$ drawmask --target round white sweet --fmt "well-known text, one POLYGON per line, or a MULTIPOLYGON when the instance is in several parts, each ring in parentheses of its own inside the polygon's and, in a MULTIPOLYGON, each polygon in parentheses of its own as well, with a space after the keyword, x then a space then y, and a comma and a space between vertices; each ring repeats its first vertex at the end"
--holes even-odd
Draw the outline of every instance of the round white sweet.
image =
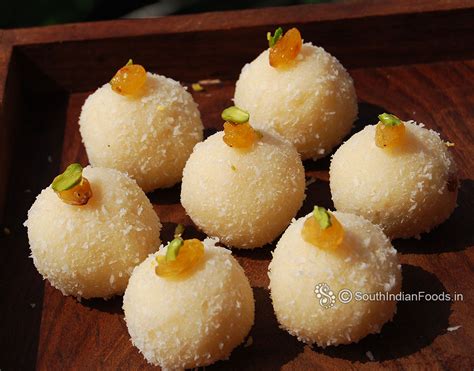
POLYGON ((236 105, 250 113, 250 123, 256 128, 281 135, 294 145, 303 159, 323 157, 348 134, 357 115, 357 99, 352 79, 338 60, 322 48, 314 46, 310 43, 304 43, 294 66, 287 68, 275 68, 269 65, 269 49, 262 52, 254 61, 244 66, 236 85, 234 100, 236 105))
POLYGON ((243 342, 254 322, 254 300, 252 290, 242 268, 227 249, 215 246, 215 240, 207 239, 204 242, 205 252, 203 260, 191 275, 179 280, 166 279, 156 275, 155 271, 157 255, 166 253, 163 245, 159 252, 151 255, 141 264, 135 268, 124 296, 123 308, 128 329, 133 343, 150 363, 160 366, 165 369, 179 369, 200 367, 209 365, 219 360, 227 359, 234 348, 243 342))
POLYGON ((225 245, 241 248, 250 248, 259 247, 272 241, 286 228, 301 206, 304 197, 305 183, 304 169, 299 155, 292 146, 266 133, 250 150, 242 150, 229 147, 223 140, 223 132, 218 132, 196 146, 184 169, 181 193, 181 202, 193 222, 209 236, 218 237, 225 245))
MULTIPOLYGON (((364 294, 385 293, 398 293, 401 286, 401 274, 396 252, 380 228, 358 216, 337 212, 333 212, 345 230, 345 236, 341 245, 335 250, 330 251, 319 248, 303 240, 301 233, 305 220, 313 214, 299 219, 291 224, 278 243, 269 267, 270 287, 274 310, 281 326, 301 341, 311 344, 315 343, 321 347, 356 342, 369 334, 379 332, 384 323, 391 320, 396 310, 396 301, 386 300, 365 301, 356 299, 357 291, 364 294), (338 296, 341 290, 350 290, 354 298, 349 303, 343 303, 338 296), (324 291, 322 284, 326 284, 329 289, 324 291)), ((349 299, 345 291, 341 296, 343 301, 349 299)))
POLYGON ((82 138, 90 161, 92 165, 117 169, 128 174, 135 179, 145 192, 158 188, 170 187, 181 180, 183 167, 195 144, 202 140, 203 128, 197 106, 192 97, 178 82, 160 75, 148 73, 146 84, 141 95, 135 98, 121 95, 113 91, 108 83, 104 85, 87 98, 83 106, 79 121, 82 138))
POLYGON ((90 183, 93 195, 87 204, 82 206, 73 206, 62 201, 49 186, 40 193, 28 213, 28 220, 24 223, 28 230, 28 235, 33 262, 40 274, 65 295, 88 298, 99 297, 107 297, 123 293, 133 268, 150 254, 157 249, 160 243, 160 221, 148 199, 136 182, 124 174, 112 169, 86 167, 82 172, 90 183))
POLYGON ((333 156, 330 168, 330 185, 333 201, 337 210, 348 212, 363 216, 374 223, 379 224, 387 235, 391 238, 415 236, 428 231, 448 218, 456 206, 457 188, 448 190, 448 179, 455 179, 456 167, 453 159, 446 145, 441 139, 438 133, 427 129, 413 122, 407 122, 405 140, 400 146, 392 149, 382 149, 375 145, 375 126, 367 126, 344 143, 333 156))

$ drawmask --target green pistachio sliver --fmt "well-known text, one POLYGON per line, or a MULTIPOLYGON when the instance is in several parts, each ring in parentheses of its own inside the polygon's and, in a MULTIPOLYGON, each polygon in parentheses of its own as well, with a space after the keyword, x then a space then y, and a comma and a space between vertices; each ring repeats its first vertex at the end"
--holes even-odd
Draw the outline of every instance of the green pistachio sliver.
POLYGON ((167 248, 166 256, 166 260, 169 261, 175 261, 179 253, 180 248, 183 246, 184 242, 182 238, 180 237, 175 237, 169 244, 167 248))
POLYGON ((273 37, 269 31, 267 34, 267 39, 269 43, 269 47, 272 48, 279 40, 282 37, 283 33, 283 29, 280 27, 278 27, 275 31, 273 37))
POLYGON ((382 113, 384 114, 378 115, 378 117, 381 123, 387 126, 397 126, 401 124, 402 122, 399 118, 394 115, 386 113, 382 113))
POLYGON ((55 177, 52 183, 52 189, 56 192, 61 192, 70 189, 80 183, 82 179, 82 173, 83 169, 81 165, 77 163, 74 163, 69 165, 63 173, 55 177))
POLYGON ((232 106, 227 108, 222 112, 221 117, 223 120, 234 123, 241 124, 248 122, 250 117, 249 113, 235 106, 232 106))
POLYGON ((175 229, 174 236, 175 238, 180 237, 181 237, 184 232, 185 228, 183 224, 178 224, 175 229))
POLYGON ((322 207, 316 206, 314 208, 313 215, 316 220, 319 224, 322 229, 326 229, 330 227, 332 225, 330 215, 326 209, 322 207))

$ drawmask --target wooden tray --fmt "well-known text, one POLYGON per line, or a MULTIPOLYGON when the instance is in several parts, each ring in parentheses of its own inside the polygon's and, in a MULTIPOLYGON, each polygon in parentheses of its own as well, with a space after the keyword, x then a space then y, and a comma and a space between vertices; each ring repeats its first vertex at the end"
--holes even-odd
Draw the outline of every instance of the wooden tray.
MULTIPOLYGON (((131 343, 124 323, 120 297, 109 301, 91 300, 80 303, 52 288, 41 280, 30 259, 26 232, 22 224, 35 197, 65 165, 73 161, 88 163, 76 125, 81 105, 88 94, 111 77, 115 70, 131 57, 151 70, 189 84, 202 79, 219 79, 223 82, 193 94, 200 106, 207 134, 221 128, 220 111, 230 103, 235 81, 243 64, 253 59, 266 45, 266 32, 278 25, 299 27, 305 39, 323 46, 349 68, 354 79, 360 103, 360 116, 355 131, 367 123, 375 123, 377 114, 386 111, 423 122, 457 145, 452 149, 458 165, 461 184, 457 209, 447 222, 420 240, 394 241, 403 265, 403 288, 404 292, 461 293, 465 300, 456 302, 401 302, 394 323, 387 324, 380 335, 370 335, 357 344, 322 349, 305 345, 278 328, 268 293, 267 268, 273 245, 254 251, 234 251, 249 277, 256 297, 256 323, 251 332, 253 346, 235 349, 229 361, 217 363, 212 369, 307 369, 311 368, 349 369, 386 367, 396 369, 471 369, 474 365, 473 279, 474 137, 474 4, 470 1, 393 1, 341 5, 304 6, 182 16, 148 20, 130 20, 0 31, 0 209, 5 229, 0 241, 1 322, 0 369, 144 369, 149 367, 131 343), (367 355, 368 350, 375 356, 373 362, 367 355), (454 326, 463 326, 452 332, 454 326)), ((163 240, 170 239, 174 223, 183 222, 197 235, 179 202, 179 186, 149 194, 164 225, 163 240)), ((307 213, 315 202, 331 208, 327 171, 329 163, 329 158, 304 164, 308 175, 319 179, 307 189, 308 197, 299 215, 307 213)))

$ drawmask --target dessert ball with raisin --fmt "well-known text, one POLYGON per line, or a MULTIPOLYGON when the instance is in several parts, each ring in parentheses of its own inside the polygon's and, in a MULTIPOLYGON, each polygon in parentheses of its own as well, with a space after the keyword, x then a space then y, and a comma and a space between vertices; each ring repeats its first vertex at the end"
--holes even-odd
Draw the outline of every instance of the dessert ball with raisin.
POLYGON ((337 150, 332 159, 330 167, 330 189, 336 210, 353 213, 362 216, 381 227, 390 238, 408 238, 427 232, 447 219, 455 208, 457 195, 456 165, 449 149, 438 133, 414 122, 410 121, 392 127, 382 124, 366 126, 362 131, 354 135, 337 150))
POLYGON ((140 65, 130 65, 122 68, 110 83, 104 85, 89 96, 83 106, 79 121, 80 130, 90 163, 94 166, 114 168, 126 173, 136 180, 140 187, 146 192, 159 188, 169 187, 180 181, 185 163, 196 143, 202 140, 203 128, 197 106, 192 97, 178 82, 160 75, 150 73, 140 70, 119 74, 124 69, 140 65))
POLYGON ((55 182, 40 193, 28 213, 28 218, 25 224, 28 230, 29 243, 34 264, 40 274, 65 295, 71 295, 80 298, 110 297, 124 292, 133 268, 159 247, 161 223, 149 200, 134 180, 116 170, 110 169, 86 167, 76 185, 72 182, 63 189, 55 187, 55 182))
POLYGON ((125 293, 123 307, 127 326, 132 342, 140 351, 149 363, 167 369, 190 369, 209 365, 219 360, 227 359, 235 347, 242 343, 248 334, 254 322, 254 303, 253 292, 242 268, 227 249, 216 246, 216 240, 208 239, 201 241, 194 239, 186 240, 172 260, 168 260, 168 250, 170 245, 161 247, 160 251, 149 256, 145 261, 135 268, 125 293))
POLYGON ((396 311, 396 302, 393 296, 401 290, 401 273, 396 251, 380 228, 359 216, 338 212, 328 213, 331 225, 320 224, 312 213, 293 222, 279 240, 269 267, 270 288, 272 301, 276 316, 282 328, 303 342, 323 347, 357 342, 369 334, 380 332, 384 324, 392 319, 396 311), (363 296, 367 294, 375 295, 379 293, 379 298, 363 296))
POLYGON ((235 104, 250 113, 252 126, 260 130, 280 135, 294 145, 303 159, 324 157, 349 133, 357 116, 358 106, 353 81, 348 73, 336 58, 321 48, 308 43, 302 44, 300 35, 290 30, 272 47, 264 51, 254 60, 243 67, 236 85, 234 100, 235 104), (287 50, 298 50, 286 56, 287 50), (272 55, 276 56, 276 62, 272 63, 272 55))
POLYGON ((197 145, 186 164, 183 174, 181 193, 181 203, 195 224, 209 236, 217 237, 226 245, 239 248, 255 248, 271 242, 286 228, 301 206, 304 198, 305 184, 304 170, 300 157, 293 146, 269 134, 256 135, 248 124, 238 125, 226 123, 226 132, 218 132, 197 145), (251 143, 246 149, 234 147, 250 139, 251 143))

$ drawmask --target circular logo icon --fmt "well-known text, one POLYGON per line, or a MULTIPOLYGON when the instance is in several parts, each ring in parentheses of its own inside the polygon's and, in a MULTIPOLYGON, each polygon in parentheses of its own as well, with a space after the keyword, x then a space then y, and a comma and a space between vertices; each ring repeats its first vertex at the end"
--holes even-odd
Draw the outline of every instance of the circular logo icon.
POLYGON ((334 293, 326 283, 320 283, 316 285, 315 290, 314 290, 321 306, 326 309, 333 307, 336 302, 336 297, 334 293))
POLYGON ((339 291, 338 298, 341 303, 346 304, 350 302, 352 300, 353 296, 352 292, 348 289, 343 289, 339 291))

